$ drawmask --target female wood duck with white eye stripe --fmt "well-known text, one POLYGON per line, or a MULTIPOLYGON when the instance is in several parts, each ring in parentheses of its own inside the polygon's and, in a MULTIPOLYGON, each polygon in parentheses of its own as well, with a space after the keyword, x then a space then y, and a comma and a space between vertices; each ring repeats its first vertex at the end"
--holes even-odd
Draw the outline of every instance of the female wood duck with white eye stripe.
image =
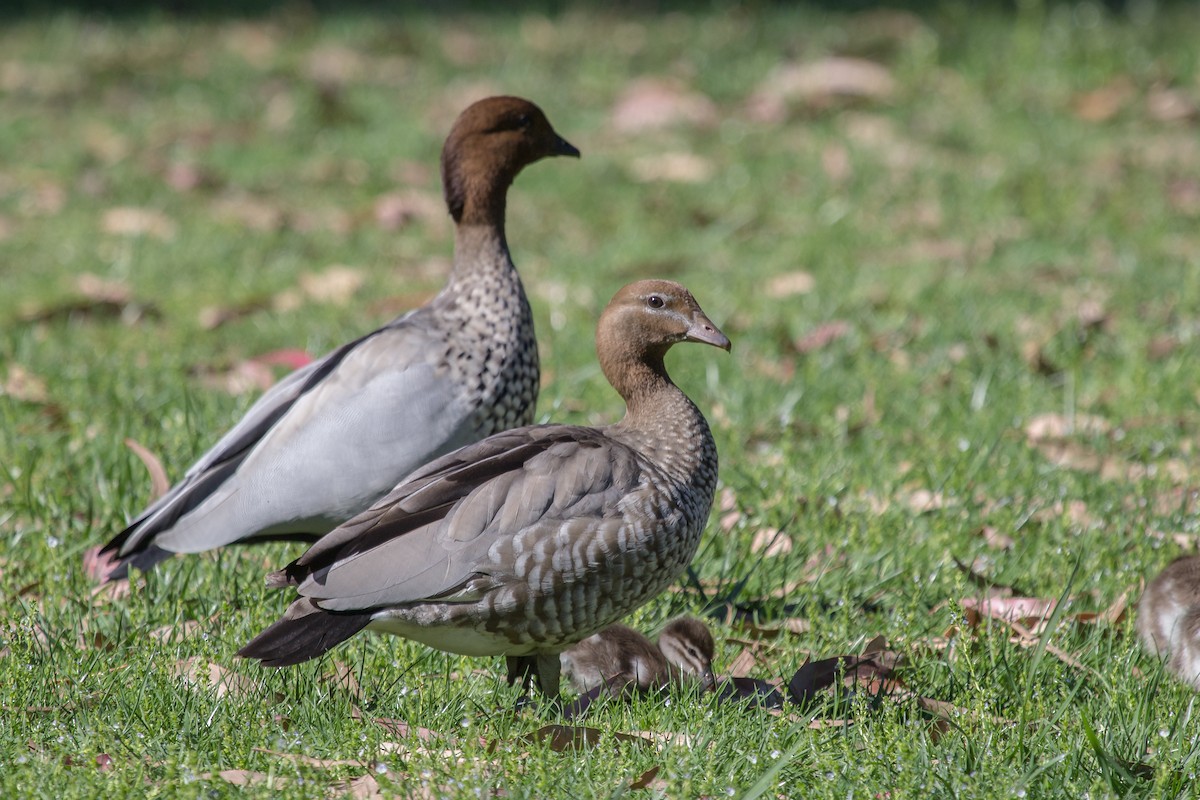
POLYGON ((683 286, 669 281, 640 281, 619 290, 600 317, 596 349, 604 375, 627 403, 621 422, 600 428, 560 425, 531 426, 501 433, 450 454, 413 473, 373 507, 331 532, 297 560, 267 579, 271 586, 295 586, 300 596, 279 620, 239 652, 277 667, 312 659, 366 627, 403 636, 442 650, 476 656, 507 655, 511 673, 529 661, 544 693, 558 695, 561 651, 623 617, 665 589, 692 559, 710 511, 717 478, 717 451, 703 414, 668 377, 663 359, 672 344, 691 341, 728 349, 730 344, 683 286))

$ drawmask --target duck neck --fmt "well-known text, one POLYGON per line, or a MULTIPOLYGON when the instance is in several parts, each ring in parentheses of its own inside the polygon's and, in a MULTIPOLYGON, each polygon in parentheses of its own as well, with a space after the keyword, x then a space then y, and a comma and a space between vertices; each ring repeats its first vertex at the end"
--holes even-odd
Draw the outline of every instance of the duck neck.
POLYGON ((450 278, 450 285, 463 288, 483 277, 491 277, 499 274, 518 281, 508 248, 502 222, 498 224, 472 224, 460 223, 456 228, 453 266, 450 278))
POLYGON ((443 182, 445 199, 452 218, 459 225, 493 227, 503 234, 507 193, 519 168, 506 161, 483 161, 469 157, 460 157, 452 152, 443 155, 443 182))

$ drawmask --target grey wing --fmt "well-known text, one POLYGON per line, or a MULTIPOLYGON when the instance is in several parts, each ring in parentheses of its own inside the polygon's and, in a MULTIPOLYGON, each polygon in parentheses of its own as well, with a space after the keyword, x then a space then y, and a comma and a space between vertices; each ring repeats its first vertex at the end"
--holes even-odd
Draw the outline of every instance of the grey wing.
POLYGON ((462 415, 455 416, 453 398, 445 397, 445 382, 421 352, 426 342, 419 330, 401 320, 340 348, 283 379, 254 404, 241 421, 189 469, 183 480, 105 547, 124 556, 151 545, 179 552, 195 552, 253 536, 286 533, 321 533, 358 511, 388 489, 402 475, 440 448, 456 445, 462 415))
POLYGON ((334 531, 284 571, 302 595, 315 599, 320 607, 332 611, 362 610, 432 599, 459 601, 474 600, 480 586, 499 585, 514 579, 519 561, 545 542, 611 529, 622 524, 622 501, 642 480, 637 453, 592 429, 546 426, 514 430, 444 457, 432 477, 427 470, 413 477, 373 508, 334 531), (523 438, 517 446, 496 452, 501 442, 512 444, 523 438))

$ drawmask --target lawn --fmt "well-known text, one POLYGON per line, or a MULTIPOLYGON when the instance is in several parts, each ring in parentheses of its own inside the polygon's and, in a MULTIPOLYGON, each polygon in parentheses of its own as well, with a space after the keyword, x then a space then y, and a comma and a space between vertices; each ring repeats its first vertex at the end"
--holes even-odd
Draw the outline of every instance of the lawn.
POLYGON ((1008 10, 955 2, 914 14, 765 4, 655 13, 629 3, 616 10, 441 10, 412 3, 389 15, 287 4, 258 16, 15 14, 0 26, 0 652, 0 797, 205 796, 1040 798, 1193 797, 1199 754, 1195 698, 1138 648, 1132 624, 1139 584, 1198 541, 1200 412, 1195 369, 1200 330, 1200 20, 1188 4, 1131 3, 1124 9, 1032 1, 1008 10), (149 502, 152 482, 130 439, 178 476, 301 351, 319 355, 433 296, 447 273, 453 230, 441 204, 436 155, 452 119, 468 102, 495 92, 529 96, 584 156, 530 166, 509 193, 508 239, 535 308, 544 371, 538 419, 602 425, 622 411, 593 358, 594 319, 613 291, 634 278, 667 277, 683 282, 733 341, 733 354, 680 346, 668 366, 710 420, 722 455, 719 499, 688 580, 635 613, 630 623, 651 631, 674 615, 712 610, 719 673, 787 682, 806 661, 859 653, 878 635, 900 659, 892 675, 774 711, 687 693, 598 704, 570 724, 548 703, 518 711, 500 660, 456 658, 393 638, 360 636, 315 663, 270 672, 233 654, 287 605, 262 579, 300 551, 280 544, 174 559, 116 591, 94 591, 81 560, 149 502), (534 734, 550 724, 588 726, 591 744, 569 749, 534 734))

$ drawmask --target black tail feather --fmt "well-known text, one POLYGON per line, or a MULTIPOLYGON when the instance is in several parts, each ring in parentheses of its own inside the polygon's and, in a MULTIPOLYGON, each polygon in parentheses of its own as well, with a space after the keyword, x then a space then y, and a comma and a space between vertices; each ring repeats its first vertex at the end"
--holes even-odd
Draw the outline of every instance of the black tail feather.
POLYGON ((299 598, 290 606, 282 617, 239 650, 237 655, 260 660, 264 666, 281 667, 298 664, 321 655, 365 628, 371 619, 371 612, 332 612, 321 609, 309 598, 299 598))

